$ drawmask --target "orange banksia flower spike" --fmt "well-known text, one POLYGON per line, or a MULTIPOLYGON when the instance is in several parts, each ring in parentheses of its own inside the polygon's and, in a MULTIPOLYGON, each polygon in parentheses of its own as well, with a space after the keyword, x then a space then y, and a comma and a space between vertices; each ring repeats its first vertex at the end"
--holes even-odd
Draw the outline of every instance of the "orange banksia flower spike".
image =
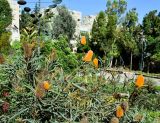
POLYGON ((81 43, 82 45, 86 45, 86 38, 87 37, 83 36, 81 38, 81 43))
POLYGON ((117 106, 116 111, 116 117, 119 118, 123 117, 124 115, 124 111, 121 106, 117 106))
POLYGON ((90 62, 92 60, 93 52, 94 51, 90 50, 88 52, 83 59, 83 61, 88 62, 90 62))
POLYGON ((98 69, 98 59, 96 58, 94 58, 93 63, 96 69, 97 67, 98 69))
POLYGON ((49 90, 51 85, 50 84, 48 81, 44 81, 43 83, 43 87, 45 90, 49 90))
POLYGON ((136 84, 135 82, 136 87, 141 88, 144 84, 144 79, 143 75, 138 75, 137 79, 136 80, 136 84))

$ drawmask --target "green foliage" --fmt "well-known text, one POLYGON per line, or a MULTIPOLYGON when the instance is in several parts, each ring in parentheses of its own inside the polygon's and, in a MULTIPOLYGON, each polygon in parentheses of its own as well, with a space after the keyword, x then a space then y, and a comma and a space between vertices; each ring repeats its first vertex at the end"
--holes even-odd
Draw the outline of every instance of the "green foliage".
POLYGON ((77 58, 76 54, 72 53, 72 51, 69 45, 67 37, 63 36, 60 36, 57 40, 49 41, 45 41, 44 43, 44 47, 42 48, 42 52, 46 55, 50 54, 53 50, 54 50, 54 51, 56 55, 55 54, 55 59, 58 64, 58 66, 63 68, 64 71, 71 72, 71 70, 72 70, 78 67, 79 64, 77 58))
POLYGON ((65 6, 60 6, 62 7, 57 7, 58 15, 55 15, 57 16, 53 19, 52 30, 49 31, 52 33, 52 37, 54 38, 58 38, 61 35, 66 35, 70 41, 71 38, 72 40, 73 35, 75 32, 76 23, 75 21, 68 10, 65 6))
MULTIPOLYGON (((91 42, 89 33, 87 32, 81 32, 81 34, 79 35, 87 37, 86 38, 86 45, 82 45, 81 42, 81 38, 80 36, 79 41, 77 45, 77 52, 78 54, 82 53, 86 53, 92 48, 90 47, 92 42, 91 42)), ((79 58, 82 59, 82 58, 83 57, 79 58)))
POLYGON ((128 51, 126 52, 132 52, 134 54, 138 54, 138 45, 137 47, 139 40, 136 40, 138 36, 139 35, 137 35, 134 33, 136 28, 136 25, 138 21, 138 15, 136 11, 137 10, 133 8, 133 9, 129 11, 126 15, 125 22, 124 20, 123 26, 123 30, 122 30, 123 32, 121 34, 121 39, 122 37, 121 44, 124 46, 122 47, 128 51))
POLYGON ((76 68, 76 66, 77 68, 79 64, 78 63, 76 55, 74 53, 73 54, 71 49, 70 49, 68 41, 67 41, 68 39, 64 37, 60 37, 55 43, 54 41, 53 48, 55 48, 57 56, 57 61, 63 69, 64 71, 68 71, 68 72, 76 68))
POLYGON ((22 43, 19 41, 14 41, 11 46, 11 48, 13 48, 15 50, 19 50, 21 47, 22 43))
POLYGON ((5 32, 1 34, 0 37, 0 52, 4 53, 8 53, 10 49, 10 39, 11 33, 9 32, 5 32))
POLYGON ((34 11, 35 15, 38 15, 40 11, 40 9, 38 3, 36 3, 35 6, 34 11))
POLYGON ((0 0, 0 52, 3 53, 8 53, 10 48, 10 39, 11 33, 6 30, 7 26, 8 28, 10 24, 11 24, 12 20, 12 11, 9 4, 7 0, 0 0))
POLYGON ((118 1, 114 0, 115 1, 108 1, 107 6, 106 15, 107 13, 107 30, 106 37, 107 41, 105 45, 106 47, 107 45, 106 49, 111 53, 108 54, 111 54, 111 57, 115 57, 119 56, 120 53, 119 50, 117 43, 118 39, 119 41, 118 33, 117 29, 121 15, 125 12, 127 3, 125 2, 127 1, 123 0, 118 1))
MULTIPOLYGON (((42 79, 38 80, 38 77, 35 73, 36 81, 42 82, 47 79, 51 84, 50 90, 43 92, 46 94, 41 98, 37 98, 35 94, 36 92, 36 87, 30 85, 25 82, 27 81, 23 79, 23 75, 24 75, 23 71, 25 67, 23 65, 12 68, 11 66, 0 66, 2 71, 0 73, 2 82, 0 84, 0 93, 9 92, 9 96, 7 97, 3 96, 3 94, 0 95, 1 99, 0 101, 0 105, 4 105, 4 102, 9 102, 9 107, 8 112, 4 113, 2 109, 0 109, 1 119, 2 122, 10 121, 11 122, 25 121, 36 122, 43 122, 47 121, 54 122, 69 122, 71 123, 80 122, 85 115, 89 123, 90 122, 99 122, 104 123, 109 122, 111 118, 115 116, 116 106, 121 104, 122 102, 127 101, 129 104, 129 109, 127 110, 122 118, 120 118, 120 122, 132 122, 135 118, 137 114, 141 114, 143 119, 140 121, 144 123, 155 120, 159 117, 159 96, 152 93, 149 93, 145 87, 140 89, 137 94, 136 99, 131 100, 127 97, 123 97, 119 99, 114 96, 117 93, 126 93, 132 96, 132 93, 135 88, 133 84, 127 81, 127 85, 123 86, 122 83, 117 83, 115 79, 107 79, 102 75, 98 75, 99 71, 93 69, 93 67, 88 64, 82 65, 83 69, 78 69, 70 74, 65 72, 61 69, 56 68, 52 71, 42 74, 41 73, 37 73, 42 79), (12 85, 6 87, 2 86, 4 84, 4 80, 12 82, 12 85)), ((46 70, 47 65, 44 69, 46 70)), ((46 59, 45 63, 48 61, 46 59)))
POLYGON ((107 31, 106 27, 107 21, 106 15, 102 10, 94 21, 91 34, 92 37, 91 40, 92 41, 90 45, 91 45, 91 47, 94 52, 94 53, 98 54, 99 51, 103 49, 103 50, 106 48, 102 48, 106 46, 104 45, 108 43, 105 42, 107 42, 106 35, 106 31, 107 31))
POLYGON ((158 51, 158 52, 154 54, 151 58, 152 59, 155 61, 156 61, 160 62, 160 51, 158 51))
POLYGON ((154 51, 152 50, 156 48, 154 47, 157 45, 155 45, 157 40, 155 39, 159 36, 159 32, 158 29, 159 31, 159 26, 158 26, 160 22, 160 20, 159 16, 156 15, 157 11, 155 10, 153 11, 151 11, 147 14, 146 15, 143 20, 143 26, 144 32, 147 38, 148 46, 148 48, 147 48, 149 52, 154 51))
POLYGON ((107 6, 106 4, 107 9, 106 12, 107 14, 111 14, 114 15, 115 14, 118 18, 122 17, 120 16, 125 13, 127 7, 127 3, 126 0, 118 0, 120 1, 116 0, 107 0, 107 6))
POLYGON ((37 31, 35 27, 24 27, 21 31, 21 42, 30 42, 30 43, 37 40, 38 31, 37 31))
POLYGON ((129 11, 126 15, 125 21, 125 25, 122 25, 129 28, 130 33, 134 33, 132 32, 134 31, 138 21, 138 13, 136 12, 136 8, 134 8, 130 10, 129 11))
MULTIPOLYGON (((73 54, 70 47, 69 40, 72 38, 71 33, 67 30, 60 32, 55 40, 39 41, 37 44, 37 31, 35 27, 23 27, 21 38, 21 42, 14 42, 12 46, 13 50, 13 53, 9 55, 5 61, 5 63, 0 65, 0 122, 22 123, 25 122, 41 123, 50 122, 60 123, 61 122, 68 123, 84 122, 84 119, 91 123, 107 123, 111 121, 111 118, 116 116, 115 112, 118 104, 121 105, 123 110, 126 108, 120 104, 124 102, 129 103, 129 106, 123 117, 119 119, 121 123, 138 122, 144 123, 157 122, 158 123, 160 115, 160 103, 159 86, 155 86, 150 83, 147 83, 145 78, 145 85, 140 88, 135 87, 134 81, 126 77, 124 83, 119 83, 121 78, 119 73, 111 72, 104 70, 102 73, 102 69, 95 69, 92 63, 84 63, 82 60, 82 54, 73 54), (48 81, 51 86, 47 91, 43 86, 44 82, 48 81), (40 55, 37 49, 39 45, 40 42, 40 55), (137 114, 141 118, 137 120, 137 114), (61 34, 67 35, 66 37, 61 34), (38 94, 43 96, 37 96, 38 94), (68 31, 70 34, 66 33, 68 31)), ((122 48, 126 51, 131 52, 135 55, 137 55, 135 50, 141 49, 137 45, 139 38, 139 32, 141 32, 141 27, 136 25, 137 23, 137 14, 135 10, 132 10, 128 12, 122 27, 118 25, 120 17, 125 12, 126 2, 123 0, 115 0, 112 2, 108 0, 106 13, 104 12, 100 12, 93 25, 91 41, 88 33, 82 33, 81 35, 87 37, 87 44, 84 46, 80 45, 81 53, 93 48, 95 54, 99 56, 100 52, 102 52, 110 58, 115 58, 122 54, 122 48)), ((152 45, 155 47, 151 57, 156 61, 160 58, 159 52, 160 40, 157 32, 153 32, 147 35, 149 47, 150 49, 152 45), (156 43, 156 46, 152 44, 156 43)), ((0 38, 0 48, 2 52, 5 42, 7 47, 10 33, 3 33, 0 38)), ((66 11, 59 10, 61 16, 67 18, 68 16, 64 14, 66 11)), ((65 20, 65 19, 59 22, 64 26, 63 29, 71 29, 61 23, 65 20)), ((154 23, 158 22, 158 18, 153 16, 157 21, 154 23)), ((153 30, 157 30, 155 26, 153 30)))
POLYGON ((143 28, 147 43, 146 52, 151 54, 150 55, 148 58, 148 61, 146 62, 151 61, 156 62, 160 62, 160 58, 159 54, 160 48, 160 25, 159 27, 160 23, 160 16, 158 15, 157 14, 157 10, 152 10, 154 11, 151 11, 147 14, 146 15, 143 19, 143 28))
POLYGON ((33 20, 29 13, 28 13, 23 10, 22 10, 21 14, 20 25, 20 30, 21 32, 24 28, 28 27, 32 27, 33 25, 32 20, 33 22, 33 20))
MULTIPOLYGON (((94 22, 93 25, 91 35, 92 35, 91 42, 92 40, 91 46, 93 50, 94 50, 96 54, 104 54, 100 57, 104 57, 108 56, 111 60, 112 63, 113 58, 115 58, 119 56, 120 54, 119 46, 118 45, 119 37, 119 33, 117 30, 119 22, 121 15, 125 12, 126 8, 126 4, 127 5, 125 0, 121 0, 119 1, 113 0, 115 1, 108 0, 107 3, 107 10, 104 12, 100 12, 98 16, 94 22)), ((111 64, 110 66, 112 66, 111 64)))
POLYGON ((147 14, 146 15, 143 19, 143 25, 144 33, 149 36, 150 36, 150 35, 154 37, 159 36, 160 32, 159 31, 160 26, 159 28, 160 19, 158 15, 157 14, 157 10, 152 10, 154 11, 151 11, 147 14))
POLYGON ((9 4, 7 0, 0 0, 0 36, 5 30, 6 32, 6 28, 11 24, 12 20, 12 11, 9 4))

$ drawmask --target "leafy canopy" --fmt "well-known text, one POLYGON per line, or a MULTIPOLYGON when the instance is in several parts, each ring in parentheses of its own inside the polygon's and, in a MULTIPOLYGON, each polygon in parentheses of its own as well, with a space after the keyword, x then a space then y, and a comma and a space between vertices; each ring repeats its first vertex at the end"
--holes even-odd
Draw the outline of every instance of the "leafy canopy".
POLYGON ((7 0, 0 0, 0 36, 5 30, 6 32, 6 28, 11 24, 12 20, 12 11, 9 4, 7 0))

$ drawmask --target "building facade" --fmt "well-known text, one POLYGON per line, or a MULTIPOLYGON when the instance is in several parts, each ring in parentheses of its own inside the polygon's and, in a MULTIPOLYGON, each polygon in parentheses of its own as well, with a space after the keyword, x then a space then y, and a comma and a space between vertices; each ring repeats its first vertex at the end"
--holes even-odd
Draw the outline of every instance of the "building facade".
MULTIPOLYGON (((78 11, 70 10, 69 10, 73 18, 75 19, 76 23, 76 30, 74 36, 72 41, 71 39, 71 44, 75 46, 77 43, 77 38, 79 38, 81 32, 89 32, 90 34, 90 30, 91 31, 94 20, 96 17, 95 15, 83 16, 82 17, 82 13, 78 11)), ((19 5, 18 5, 16 0, 8 0, 9 3, 12 10, 12 14, 13 18, 12 24, 10 25, 9 29, 12 33, 11 40, 11 42, 15 41, 20 40, 19 24, 19 20, 20 18, 19 13, 20 15, 20 9, 19 5)), ((54 13, 56 10, 57 9, 53 9, 54 13)))
POLYGON ((20 11, 19 6, 17 3, 17 1, 13 0, 8 0, 9 3, 12 10, 12 23, 9 28, 12 33, 11 39, 11 43, 14 41, 19 41, 20 39, 19 24, 19 9, 20 11))
POLYGON ((69 42, 71 43, 73 47, 73 51, 76 52, 77 50, 77 42, 79 38, 80 40, 80 36, 81 32, 86 32, 90 34, 90 31, 91 33, 93 23, 96 17, 96 15, 94 15, 82 16, 82 13, 78 11, 70 10, 70 13, 76 22, 76 30, 72 40, 69 42))
POLYGON ((90 33, 91 32, 93 23, 96 18, 96 15, 89 15, 87 16, 83 16, 82 19, 80 30, 82 32, 86 32, 90 33))

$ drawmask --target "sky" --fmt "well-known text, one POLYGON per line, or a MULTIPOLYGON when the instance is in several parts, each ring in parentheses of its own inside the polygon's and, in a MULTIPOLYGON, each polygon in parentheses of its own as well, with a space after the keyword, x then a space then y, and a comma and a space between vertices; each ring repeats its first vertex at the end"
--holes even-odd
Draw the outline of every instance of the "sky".
MULTIPOLYGON (((62 0, 64 1, 60 4, 67 6, 69 9, 74 10, 81 11, 83 15, 94 15, 98 14, 101 10, 105 10, 106 8, 106 1, 108 0, 62 0)), ((139 19, 140 24, 141 23, 143 18, 146 14, 147 13, 152 10, 156 10, 160 11, 160 0, 127 0, 128 5, 127 6, 127 10, 129 10, 133 8, 137 8, 138 15, 139 19)), ((51 4, 52 0, 41 0, 42 4, 42 7, 46 7, 50 4, 51 4)), ((32 6, 32 9, 37 0, 25 0, 28 2, 28 6, 32 6)))

